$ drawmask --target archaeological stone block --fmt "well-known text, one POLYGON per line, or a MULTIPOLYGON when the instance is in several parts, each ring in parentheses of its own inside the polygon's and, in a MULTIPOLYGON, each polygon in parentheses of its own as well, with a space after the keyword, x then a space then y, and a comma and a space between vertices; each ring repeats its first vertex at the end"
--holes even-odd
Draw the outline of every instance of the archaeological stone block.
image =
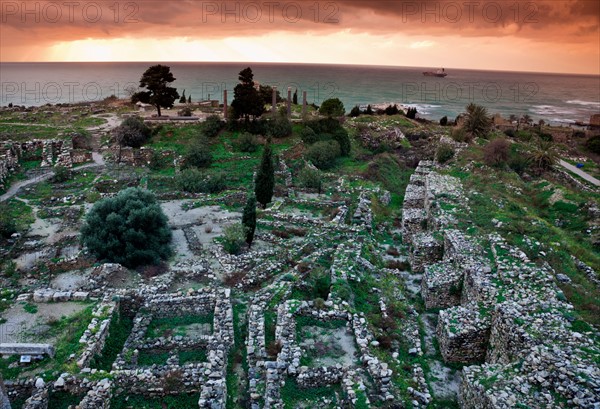
POLYGON ((458 306, 441 311, 439 315, 438 325, 436 330, 441 354, 445 362, 452 362, 468 364, 481 362, 485 359, 487 347, 489 340, 491 321, 490 317, 482 315, 476 305, 469 305, 468 307, 458 306))
POLYGON ((435 236, 429 233, 418 233, 413 236, 411 250, 409 253, 409 259, 412 271, 416 273, 420 273, 424 272, 425 266, 436 262, 442 260, 443 256, 443 246, 440 240, 436 239, 435 236))
POLYGON ((421 294, 427 309, 434 308, 447 308, 453 306, 459 305, 461 296, 462 289, 463 271, 450 263, 444 262, 436 263, 425 266, 421 286, 421 294))

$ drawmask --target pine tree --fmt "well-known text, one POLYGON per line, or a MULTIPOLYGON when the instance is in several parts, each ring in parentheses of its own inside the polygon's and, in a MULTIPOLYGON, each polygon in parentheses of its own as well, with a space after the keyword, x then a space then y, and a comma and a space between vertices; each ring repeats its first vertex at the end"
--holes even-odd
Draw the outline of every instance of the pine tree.
POLYGON ((272 156, 272 149, 269 139, 264 149, 260 166, 257 172, 255 182, 255 191, 256 199, 265 209, 267 204, 271 202, 274 190, 274 168, 272 156))
POLYGON ((371 106, 370 103, 367 107, 366 111, 365 112, 366 115, 373 115, 373 111, 371 106))
POLYGON ((246 230, 246 242, 250 248, 253 241, 256 227, 256 197, 253 195, 249 195, 244 209, 242 219, 242 223, 246 230))

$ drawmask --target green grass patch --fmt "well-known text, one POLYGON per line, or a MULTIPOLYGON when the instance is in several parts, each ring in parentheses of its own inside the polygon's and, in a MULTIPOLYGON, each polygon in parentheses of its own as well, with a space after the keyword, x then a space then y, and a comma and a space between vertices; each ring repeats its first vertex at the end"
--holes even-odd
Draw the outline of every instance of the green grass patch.
POLYGON ((197 409, 198 407, 199 394, 180 394, 180 395, 151 398, 138 395, 120 395, 116 396, 111 399, 110 406, 111 409, 185 409, 197 409))
POLYGON ((336 385, 325 387, 303 389, 298 387, 296 380, 293 378, 288 377, 285 382, 285 385, 281 388, 280 395, 286 409, 294 409, 300 406, 301 403, 306 404, 310 402, 315 402, 319 400, 326 399, 333 401, 333 403, 338 403, 336 399, 336 392, 341 395, 341 389, 340 385, 336 385))
POLYGON ((211 330, 212 332, 214 316, 211 312, 209 314, 199 315, 190 315, 177 317, 157 318, 153 319, 147 329, 146 338, 155 338, 167 336, 186 336, 186 327, 195 324, 210 324, 211 330))
POLYGON ((137 364, 142 367, 146 367, 154 365, 165 365, 169 357, 169 352, 160 352, 152 350, 145 350, 147 349, 139 351, 137 364))
POLYGON ((90 365, 91 368, 103 370, 108 372, 112 369, 112 364, 122 349, 133 327, 133 319, 121 313, 119 314, 114 314, 111 320, 109 331, 109 335, 107 339, 101 354, 94 357, 90 365))

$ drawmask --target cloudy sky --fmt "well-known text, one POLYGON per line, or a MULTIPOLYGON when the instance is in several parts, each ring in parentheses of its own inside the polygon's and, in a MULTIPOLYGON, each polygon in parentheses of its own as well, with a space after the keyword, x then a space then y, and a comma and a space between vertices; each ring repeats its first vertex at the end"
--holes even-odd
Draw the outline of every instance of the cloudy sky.
POLYGON ((1 0, 0 61, 217 61, 329 63, 437 67, 600 74, 600 2, 596 0, 494 0, 405 0, 383 1, 355 0, 344 1, 284 0, 251 1, 143 0, 132 1, 102 0, 11 1, 1 0))

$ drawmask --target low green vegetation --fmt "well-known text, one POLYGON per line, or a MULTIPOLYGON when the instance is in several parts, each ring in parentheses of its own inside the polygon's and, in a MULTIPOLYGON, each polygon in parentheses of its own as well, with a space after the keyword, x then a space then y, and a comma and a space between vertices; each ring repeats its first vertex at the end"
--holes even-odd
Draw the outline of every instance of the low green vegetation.
POLYGON ((169 336, 186 336, 188 328, 187 327, 196 324, 206 324, 210 325, 210 330, 212 331, 214 317, 212 313, 208 314, 202 315, 190 315, 174 317, 158 318, 154 318, 148 327, 146 334, 146 338, 152 339, 155 338, 169 336))

